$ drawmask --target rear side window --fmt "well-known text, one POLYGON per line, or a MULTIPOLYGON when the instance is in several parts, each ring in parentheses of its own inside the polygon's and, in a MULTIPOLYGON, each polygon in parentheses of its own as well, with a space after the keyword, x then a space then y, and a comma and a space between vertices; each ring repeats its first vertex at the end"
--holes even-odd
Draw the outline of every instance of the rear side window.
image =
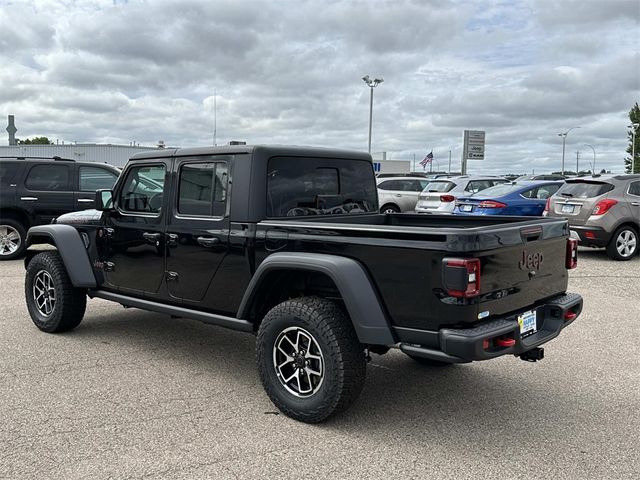
POLYGON ((212 217, 221 217, 225 215, 227 194, 228 176, 228 165, 224 162, 212 162, 210 163, 202 163, 186 164, 181 167, 180 172, 178 202, 178 213, 182 215, 212 217))
POLYGON ((594 198, 610 191, 615 187, 612 184, 603 182, 590 182, 583 181, 579 182, 569 182, 565 184, 558 190, 558 194, 568 197, 585 199, 588 198, 594 198))
POLYGON ((87 166, 81 166, 79 169, 79 191, 94 191, 100 189, 111 189, 113 186, 117 178, 116 174, 103 168, 87 166))
POLYGON ((640 196, 640 182, 632 182, 629 186, 628 193, 635 196, 640 196))
POLYGON ((465 189, 466 192, 476 193, 492 186, 492 181, 490 180, 477 180, 473 181, 470 181, 465 189))
POLYGON ((132 167, 128 172, 124 184, 119 196, 119 205, 123 210, 131 212, 148 213, 156 214, 160 212, 163 201, 164 180, 165 164, 132 167))
POLYGON ((20 166, 18 163, 2 162, 0 165, 0 184, 7 185, 11 183, 15 177, 18 171, 20 166))
POLYGON ((267 188, 267 217, 364 213, 377 211, 377 194, 372 164, 365 161, 338 159, 295 157, 272 157, 268 163, 267 188))
POLYGON ((428 183, 424 190, 427 192, 448 192, 452 190, 455 186, 455 182, 445 181, 433 181, 428 183))
POLYGON ((382 182, 378 185, 378 189, 383 190, 403 190, 403 188, 400 182, 395 180, 389 180, 387 181, 382 182))
POLYGON ((69 168, 65 165, 44 164, 35 166, 30 170, 25 182, 26 189, 40 191, 69 191, 69 168))

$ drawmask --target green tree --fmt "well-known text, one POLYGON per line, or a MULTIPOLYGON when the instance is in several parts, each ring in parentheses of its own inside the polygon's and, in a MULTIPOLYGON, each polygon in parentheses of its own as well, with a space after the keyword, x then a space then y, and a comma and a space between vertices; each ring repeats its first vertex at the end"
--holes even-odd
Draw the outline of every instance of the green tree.
MULTIPOLYGON (((629 156, 625 158, 625 171, 630 174, 632 170, 631 167, 632 161, 631 155, 633 150, 632 146, 633 138, 633 124, 640 124, 640 108, 637 102, 636 102, 629 112, 630 126, 627 133, 629 144, 626 150, 629 156)), ((635 157, 633 161, 635 167, 633 170, 636 173, 640 173, 640 127, 637 128, 635 138, 635 157)))
POLYGON ((42 136, 40 137, 35 137, 32 139, 19 140, 19 144, 23 145, 44 144, 48 145, 49 144, 54 144, 46 136, 42 136))

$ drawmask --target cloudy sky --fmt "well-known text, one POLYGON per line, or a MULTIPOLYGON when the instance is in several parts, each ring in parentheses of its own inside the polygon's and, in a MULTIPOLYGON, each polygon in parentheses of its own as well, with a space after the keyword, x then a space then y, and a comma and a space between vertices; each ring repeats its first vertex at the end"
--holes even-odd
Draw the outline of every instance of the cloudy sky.
POLYGON ((567 167, 575 168, 576 150, 580 150, 585 167, 594 155, 586 143, 596 147, 597 167, 622 171, 627 141, 628 109, 640 99, 640 0, 570 0, 288 1, 49 0, 33 1, 0 0, 0 116, 15 114, 19 139, 43 135, 64 141, 153 145, 161 138, 170 146, 200 146, 213 144, 213 97, 217 98, 217 144, 236 139, 254 143, 280 143, 367 149, 369 90, 360 77, 367 74, 385 79, 375 91, 372 151, 386 151, 391 159, 419 159, 432 150, 441 167, 445 167, 451 149, 455 167, 459 164, 463 129, 486 130, 486 160, 469 163, 471 172, 503 173, 559 170, 563 143, 557 133, 580 125, 567 136, 567 167))

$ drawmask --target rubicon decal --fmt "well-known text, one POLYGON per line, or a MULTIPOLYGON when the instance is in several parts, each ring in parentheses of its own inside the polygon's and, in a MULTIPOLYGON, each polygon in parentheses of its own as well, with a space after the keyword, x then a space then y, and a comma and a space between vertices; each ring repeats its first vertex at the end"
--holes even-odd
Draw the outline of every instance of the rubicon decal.
POLYGON ((530 253, 528 254, 526 250, 523 250, 521 259, 519 263, 519 268, 522 270, 539 270, 543 262, 543 254, 539 252, 537 253, 530 253))

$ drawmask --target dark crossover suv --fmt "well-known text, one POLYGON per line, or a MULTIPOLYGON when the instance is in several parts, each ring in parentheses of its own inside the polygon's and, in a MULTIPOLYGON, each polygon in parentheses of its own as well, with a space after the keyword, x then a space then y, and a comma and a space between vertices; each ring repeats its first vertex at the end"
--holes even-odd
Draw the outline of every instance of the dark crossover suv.
POLYGON ((25 237, 28 227, 50 223, 52 219, 69 212, 93 208, 96 189, 112 188, 120 171, 111 165, 88 162, 79 162, 58 157, 48 158, 24 157, 0 157, 0 260, 8 260, 20 257, 25 249, 25 237))
POLYGON ((615 260, 630 260, 638 252, 640 225, 640 175, 616 175, 614 176, 598 176, 569 179, 547 203, 545 214, 552 217, 566 217, 569 221, 572 237, 577 239, 580 245, 595 247, 605 247, 609 257, 615 260))

